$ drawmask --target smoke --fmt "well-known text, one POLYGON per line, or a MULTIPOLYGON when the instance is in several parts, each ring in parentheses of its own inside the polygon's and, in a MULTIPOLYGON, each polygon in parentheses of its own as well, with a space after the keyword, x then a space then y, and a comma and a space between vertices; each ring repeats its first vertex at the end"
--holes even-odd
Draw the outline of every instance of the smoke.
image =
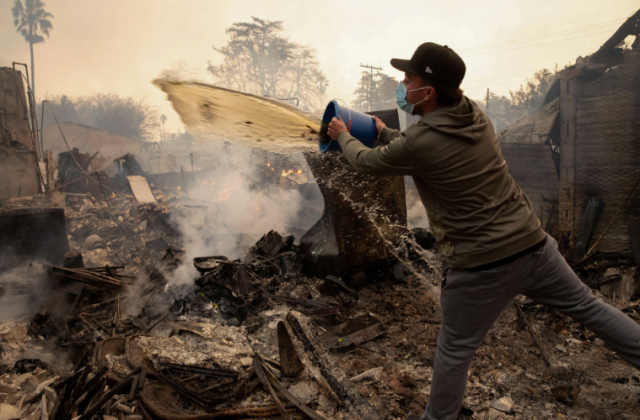
POLYGON ((66 294, 58 290, 58 284, 50 279, 45 265, 38 263, 26 263, 16 266, 14 261, 4 255, 0 260, 0 271, 6 267, 14 267, 0 273, 0 322, 2 326, 0 333, 4 341, 2 354, 0 360, 4 365, 11 365, 21 359, 39 359, 50 365, 58 374, 65 369, 69 369, 70 354, 61 348, 43 347, 41 341, 28 338, 28 326, 43 303, 51 313, 55 313, 59 309, 68 311, 69 302, 65 301, 66 294))
MULTIPOLYGON (((233 259, 271 228, 285 234, 295 227, 300 227, 303 232, 321 217, 324 200, 318 193, 318 212, 311 218, 301 217, 301 210, 310 207, 302 200, 304 188, 280 182, 287 178, 274 180, 269 170, 274 171, 277 179, 283 163, 290 155, 279 155, 275 153, 304 152, 313 165, 332 168, 323 172, 324 182, 331 183, 338 181, 336 187, 354 207, 365 207, 364 211, 378 229, 382 240, 386 243, 397 237, 397 233, 406 227, 391 221, 387 208, 373 208, 379 204, 362 202, 363 187, 360 179, 354 179, 351 185, 346 162, 339 163, 345 168, 334 167, 337 162, 326 162, 318 155, 316 141, 319 122, 293 108, 259 98, 206 85, 183 82, 190 77, 179 72, 165 72, 163 80, 156 80, 155 84, 167 93, 175 109, 192 132, 202 143, 200 152, 218 156, 219 160, 213 175, 218 189, 224 185, 224 189, 213 192, 203 187, 195 191, 206 207, 207 222, 194 223, 193 216, 181 216, 176 212, 175 222, 184 236, 188 262, 197 256, 225 255, 233 259), (216 201, 215 195, 232 190, 229 200, 216 201), (262 155, 266 158, 262 162, 254 161, 262 155), (227 140, 236 144, 224 143, 215 139, 227 140), (254 151, 237 145, 254 147, 254 151)), ((426 215, 412 182, 407 190, 409 227, 428 227, 426 215)), ((176 271, 173 284, 190 283, 196 271, 189 265, 185 265, 176 271)), ((306 173, 311 173, 304 162, 306 173)))
POLYGON ((188 203, 171 212, 171 220, 182 236, 185 253, 184 263, 168 276, 170 286, 192 284, 194 277, 198 275, 192 263, 194 257, 223 255, 231 259, 239 258, 268 231, 275 230, 284 235, 294 235, 297 241, 321 216, 324 201, 303 156, 281 155, 255 150, 214 140, 207 140, 200 143, 200 154, 212 153, 218 157, 211 169, 204 171, 188 187, 188 203))
POLYGON ((51 284, 44 266, 39 264, 26 264, 10 269, 0 274, 0 319, 5 320, 11 319, 15 320, 25 317, 32 317, 46 298, 51 288, 51 284))
POLYGON ((420 198, 416 187, 412 177, 406 176, 404 177, 405 183, 407 214, 407 226, 409 229, 418 228, 424 228, 429 229, 429 222, 426 210, 420 198))

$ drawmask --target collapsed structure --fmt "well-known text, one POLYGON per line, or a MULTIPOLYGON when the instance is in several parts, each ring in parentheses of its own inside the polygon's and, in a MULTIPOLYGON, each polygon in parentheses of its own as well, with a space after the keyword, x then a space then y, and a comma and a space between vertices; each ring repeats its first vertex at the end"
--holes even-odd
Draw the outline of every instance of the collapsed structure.
POLYGON ((545 229, 560 241, 568 255, 578 262, 586 253, 601 252, 626 251, 631 250, 633 238, 638 236, 640 219, 637 209, 640 205, 640 191, 637 187, 640 176, 640 163, 637 158, 640 145, 640 129, 638 118, 640 111, 640 81, 637 76, 640 70, 640 10, 626 21, 598 51, 585 58, 579 57, 574 64, 559 72, 545 99, 543 107, 499 133, 502 150, 512 175, 532 201, 537 215, 545 229), (590 198, 602 203, 595 212, 588 211, 590 198), (636 38, 628 49, 619 45, 628 37, 636 38))

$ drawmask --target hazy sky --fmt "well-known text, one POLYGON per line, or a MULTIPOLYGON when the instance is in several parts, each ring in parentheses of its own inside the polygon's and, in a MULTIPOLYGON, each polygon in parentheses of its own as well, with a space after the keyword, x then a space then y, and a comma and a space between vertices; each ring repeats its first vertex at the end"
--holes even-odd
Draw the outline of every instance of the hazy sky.
MULTIPOLYGON (((330 82, 327 98, 351 99, 360 75, 360 64, 371 64, 382 67, 384 72, 402 80, 402 74, 389 66, 390 58, 409 58, 420 43, 430 41, 448 45, 457 51, 467 63, 467 74, 462 86, 471 98, 483 98, 487 87, 500 94, 508 94, 509 89, 515 89, 537 70, 575 62, 576 57, 594 52, 640 4, 637 0, 594 1, 590 0, 494 0, 422 1, 334 0, 232 0, 45 0, 47 10, 54 15, 51 37, 35 47, 36 92, 40 99, 47 94, 77 95, 98 92, 115 92, 123 95, 144 96, 168 116, 167 132, 184 128, 161 91, 150 84, 163 70, 181 68, 184 72, 205 82, 210 82, 205 70, 209 60, 219 63, 219 56, 210 48, 226 44, 225 29, 235 22, 249 21, 251 16, 272 20, 283 20, 291 41, 306 44, 316 49, 322 68, 330 82)), ((14 0, 0 0, 0 66, 10 66, 13 61, 29 63, 29 46, 15 30, 10 10, 14 0)))

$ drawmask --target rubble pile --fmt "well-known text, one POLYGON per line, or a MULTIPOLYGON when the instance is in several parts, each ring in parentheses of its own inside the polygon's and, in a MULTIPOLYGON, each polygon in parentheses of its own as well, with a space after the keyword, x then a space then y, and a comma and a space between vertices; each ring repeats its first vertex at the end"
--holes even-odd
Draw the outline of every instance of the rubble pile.
POLYGON ((81 251, 87 264, 96 266, 112 264, 140 267, 144 265, 144 261, 157 260, 168 245, 181 245, 179 236, 175 226, 170 221, 171 212, 178 206, 170 203, 179 200, 179 195, 175 194, 168 200, 163 193, 157 204, 138 204, 133 196, 122 194, 112 194, 108 207, 103 203, 101 204, 88 192, 85 198, 71 198, 72 206, 67 215, 70 247, 81 251))
MULTIPOLYGON (((394 251, 400 260, 368 270, 365 284, 348 284, 333 275, 323 279, 309 277, 294 237, 270 231, 239 259, 230 259, 225 255, 201 256, 188 261, 167 215, 176 210, 179 193, 167 203, 136 205, 124 193, 112 199, 109 206, 92 204, 91 196, 70 198, 67 211, 67 227, 72 248, 62 266, 42 266, 55 289, 68 292, 67 305, 61 305, 59 295, 45 300, 34 316, 0 322, 2 357, 0 381, 0 419, 88 420, 94 418, 137 420, 182 420, 272 418, 351 419, 402 418, 421 414, 428 397, 432 367, 440 325, 438 299, 424 291, 438 282, 445 267, 435 248, 433 237, 423 229, 414 229, 405 235, 394 251), (175 283, 177 272, 192 263, 197 273, 191 282, 175 283)), ((589 331, 561 315, 521 297, 504 312, 485 340, 471 366, 463 417, 477 419, 632 418, 639 413, 640 378, 589 331)), ((595 256, 575 266, 578 274, 595 288, 611 285, 611 269, 621 270, 617 277, 632 275, 633 263, 628 255, 595 256)), ((640 306, 636 300, 616 300, 594 288, 595 293, 640 321, 640 306)))
POLYGON ((155 261, 161 257, 168 246, 182 247, 182 241, 171 215, 176 212, 181 214, 190 210, 182 204, 187 195, 178 191, 164 191, 153 189, 158 196, 158 203, 140 205, 130 193, 112 192, 108 199, 108 205, 103 196, 97 197, 88 192, 84 194, 53 194, 41 197, 28 197, 23 200, 9 200, 2 203, 2 210, 10 210, 24 208, 46 208, 64 205, 68 241, 71 248, 82 254, 84 264, 90 267, 97 267, 109 265, 123 265, 136 272, 139 267, 143 267, 146 261, 155 261))

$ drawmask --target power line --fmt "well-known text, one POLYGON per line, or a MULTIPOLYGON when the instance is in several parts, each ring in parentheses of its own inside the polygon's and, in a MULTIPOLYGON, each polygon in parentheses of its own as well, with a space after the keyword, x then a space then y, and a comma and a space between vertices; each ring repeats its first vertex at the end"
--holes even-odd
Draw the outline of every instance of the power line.
MULTIPOLYGON (((496 48, 513 46, 529 42, 555 38, 561 36, 568 36, 587 31, 600 29, 605 27, 614 25, 627 18, 622 18, 590 25, 547 34, 500 43, 490 44, 458 50, 458 52, 465 52, 472 51, 480 53, 467 55, 465 58, 470 58, 490 54, 515 51, 527 48, 567 41, 609 33, 612 32, 610 30, 573 37, 521 46, 515 48, 501 49, 496 48), (496 51, 489 51, 494 48, 496 51)), ((517 80, 498 83, 491 83, 491 80, 504 80, 505 77, 517 76, 535 73, 534 71, 501 76, 496 76, 484 78, 470 79, 465 82, 477 82, 485 81, 484 85, 464 86, 465 89, 472 89, 485 86, 488 84, 495 86, 517 83, 517 80)), ((354 71, 355 65, 345 67, 343 70, 329 74, 328 76, 333 75, 335 79, 345 79, 353 77, 357 75, 358 71, 354 71)), ((369 65, 368 66, 360 65, 360 67, 369 68, 373 78, 373 66, 369 65)), ((370 103, 372 103, 371 85, 370 87, 370 103)), ((383 61, 376 61, 372 64, 378 64, 383 61)), ((377 70, 382 70, 382 68, 374 68, 377 70)))
POLYGON ((603 34, 610 33, 610 31, 606 31, 593 34, 583 35, 578 37, 570 38, 554 41, 536 44, 529 45, 511 49, 492 51, 482 53, 478 54, 474 54, 466 56, 465 58, 474 57, 490 54, 506 52, 514 51, 522 49, 527 48, 543 45, 547 45, 555 43, 573 40, 591 36, 594 36, 603 34))
MULTIPOLYGON (((360 66, 356 64, 357 65, 352 65, 342 68, 344 69, 337 70, 332 72, 327 75, 328 76, 340 75, 346 73, 352 74, 356 74, 361 72, 361 70, 359 70, 360 66), (357 71, 355 70, 358 69, 357 71)), ((382 61, 375 61, 371 63, 373 64, 371 65, 381 65, 382 61)))
POLYGON ((498 75, 490 76, 482 78, 476 78, 466 79, 463 81, 468 82, 481 82, 485 83, 489 82, 493 80, 502 80, 505 78, 509 77, 513 77, 527 75, 535 73, 536 70, 527 71, 525 72, 515 73, 504 75, 498 75))
POLYGON ((358 76, 363 72, 359 70, 356 72, 352 72, 348 74, 344 74, 340 76, 334 77, 330 80, 350 80, 357 77, 358 76))
MULTIPOLYGON (((585 26, 552 33, 543 35, 520 39, 502 43, 490 44, 456 50, 458 53, 463 52, 476 51, 486 49, 495 48, 501 46, 508 46, 527 41, 540 40, 540 39, 551 38, 561 35, 570 35, 574 33, 597 29, 607 26, 611 26, 619 22, 627 19, 627 17, 598 23, 585 26)), ((496 52, 511 51, 515 49, 508 50, 501 50, 483 53, 484 54, 470 55, 467 57, 472 57, 496 52)), ((577 39, 576 37, 552 42, 551 43, 577 39)), ((586 36, 598 35, 606 32, 600 32, 595 34, 583 35, 586 36)), ((373 64, 381 63, 385 60, 374 61, 373 64)), ((548 43, 534 44, 531 46, 548 44, 548 43)))
MULTIPOLYGON (((544 45, 573 40, 591 36, 602 35, 600 34, 610 33, 610 31, 597 32, 599 33, 583 35, 576 37, 568 38, 547 42, 538 43, 514 48, 492 51, 488 51, 477 54, 471 54, 466 56, 465 58, 471 58, 489 54, 515 51, 527 48, 544 45)), ((352 77, 358 74, 360 71, 354 71, 353 66, 349 66, 344 70, 337 73, 332 73, 334 79, 343 79, 352 77)), ((496 76, 493 78, 473 79, 467 80, 469 81, 492 80, 490 79, 496 80, 510 76, 496 76)), ((532 73, 528 72, 524 73, 512 74, 515 75, 522 75, 532 73)), ((511 82, 501 83, 502 84, 506 84, 511 82)), ((380 63, 380 61, 376 61, 375 63, 380 63)), ((459 51, 465 51, 464 49, 459 51)), ((378 69, 382 71, 382 68, 378 69)))
MULTIPOLYGON (((480 85, 468 86, 460 86, 465 89, 470 89, 486 87, 487 85, 494 86, 498 86, 502 85, 518 83, 518 81, 514 80, 515 81, 511 81, 500 83, 488 83, 480 85)), ((522 84, 522 82, 519 83, 522 84)))
POLYGON ((526 42, 559 36, 563 36, 585 31, 597 29, 607 26, 611 26, 625 19, 617 19, 613 21, 604 22, 583 27, 542 35, 505 42, 501 43, 491 44, 457 50, 457 52, 464 52, 495 48, 503 46, 508 46, 526 42))
MULTIPOLYGON (((605 26, 610 26, 625 19, 616 19, 616 20, 604 22, 583 27, 532 37, 503 43, 491 44, 459 50, 457 52, 476 51, 486 49, 495 48, 503 46, 509 46, 534 40, 549 39, 561 35, 571 35, 588 30, 598 29, 605 26)), ((527 45, 516 48, 492 51, 487 51, 476 54, 467 55, 466 57, 473 57, 495 53, 514 51, 521 49, 542 45, 546 45, 554 43, 568 41, 585 37, 598 35, 611 32, 605 31, 592 34, 582 35, 578 37, 566 38, 564 39, 527 45)), ((350 76, 357 74, 354 70, 354 65, 347 67, 343 70, 326 75, 329 76, 334 76, 346 73, 350 76)), ((377 61, 373 63, 378 65, 382 61, 377 61)), ((479 79, 471 79, 474 80, 481 80, 479 79)))
POLYGON ((330 76, 343 73, 349 71, 359 68, 359 65, 355 64, 348 66, 338 70, 334 70, 333 72, 327 74, 327 76, 330 76))
MULTIPOLYGON (((522 79, 517 79, 519 80, 512 80, 499 83, 494 83, 490 81, 488 82, 483 82, 482 84, 478 84, 473 86, 464 86, 465 89, 469 89, 482 87, 486 87, 487 85, 496 86, 508 84, 516 83, 522 79)), ((535 73, 540 70, 536 70, 525 74, 531 74, 535 75, 535 73)), ((492 80, 502 80, 504 79, 500 79, 496 78, 492 80)))

